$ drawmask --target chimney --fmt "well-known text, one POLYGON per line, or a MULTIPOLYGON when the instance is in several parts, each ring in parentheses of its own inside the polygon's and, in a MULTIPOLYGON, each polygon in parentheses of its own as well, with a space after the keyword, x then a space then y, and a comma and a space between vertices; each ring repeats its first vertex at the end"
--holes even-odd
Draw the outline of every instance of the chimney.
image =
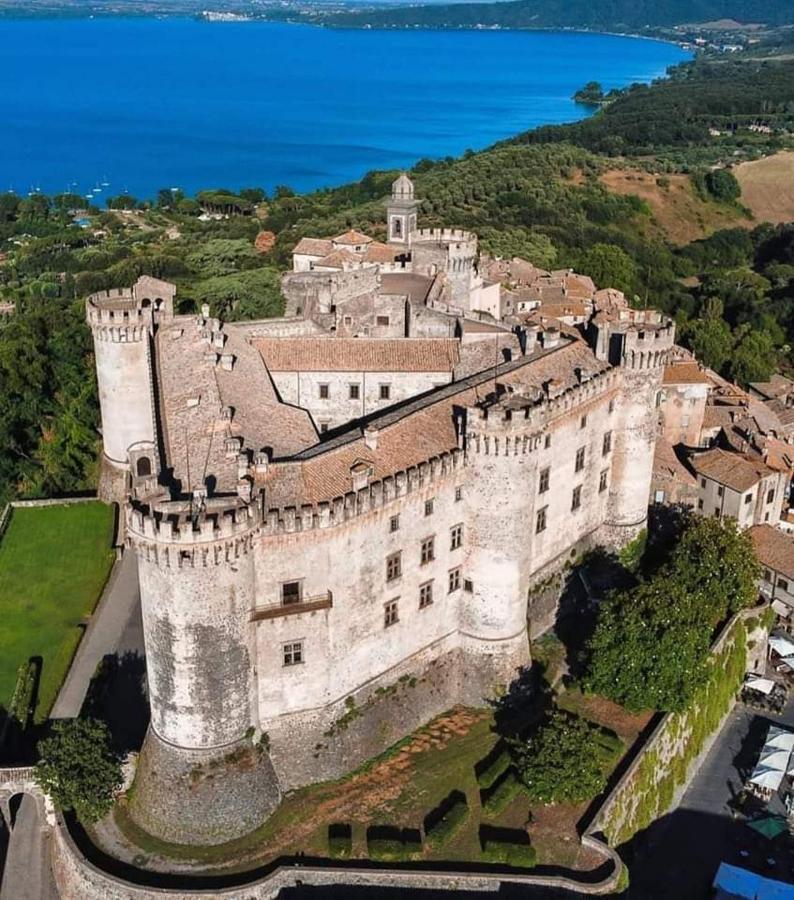
POLYGON ((373 451, 378 449, 378 441, 379 429, 374 426, 366 426, 364 432, 364 438, 366 447, 373 451))

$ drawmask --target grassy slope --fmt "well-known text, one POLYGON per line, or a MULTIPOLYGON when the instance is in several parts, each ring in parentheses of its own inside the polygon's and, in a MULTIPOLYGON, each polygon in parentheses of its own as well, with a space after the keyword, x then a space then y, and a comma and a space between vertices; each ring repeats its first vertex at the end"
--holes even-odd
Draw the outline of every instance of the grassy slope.
POLYGON ((794 152, 788 151, 755 161, 743 163, 737 167, 735 173, 742 187, 742 203, 751 210, 757 221, 768 221, 774 223, 782 223, 794 221, 794 152))
POLYGON ((7 704, 13 692, 18 666, 32 656, 44 657, 36 717, 46 717, 66 674, 81 634, 80 620, 93 611, 113 562, 111 546, 114 514, 110 506, 97 502, 67 506, 14 509, 9 526, 0 543, 0 618, 4 626, 0 630, 0 703, 7 704))

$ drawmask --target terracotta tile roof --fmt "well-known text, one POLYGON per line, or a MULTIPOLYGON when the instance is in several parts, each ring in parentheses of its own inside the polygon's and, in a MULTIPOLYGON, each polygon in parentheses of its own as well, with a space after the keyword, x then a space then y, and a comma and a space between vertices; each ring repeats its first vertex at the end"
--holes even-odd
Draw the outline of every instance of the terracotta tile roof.
POLYGON ((678 458, 672 445, 663 439, 659 439, 656 444, 653 465, 654 476, 672 479, 688 486, 693 486, 697 485, 697 480, 685 465, 678 458))
MULTIPOLYGON (((491 372, 485 372, 439 388, 431 394, 382 412, 369 418, 369 425, 378 429, 377 449, 369 449, 364 440, 361 423, 356 423, 347 431, 330 440, 303 451, 292 460, 271 467, 266 479, 267 501, 270 508, 331 500, 351 491, 350 467, 360 460, 370 463, 373 470, 372 479, 381 479, 458 447, 455 409, 481 401, 493 392, 495 375, 491 372)), ((545 382, 557 378, 565 387, 576 383, 575 368, 591 375, 607 367, 595 359, 584 341, 563 339, 562 345, 500 366, 495 379, 507 389, 541 389, 545 382)))
POLYGON ((543 302, 537 311, 541 314, 555 318, 560 318, 573 316, 578 318, 585 317, 590 313, 585 303, 573 300, 565 302, 555 303, 549 303, 543 302))
POLYGON ((790 578, 794 580, 794 536, 787 533, 768 524, 759 524, 751 527, 749 531, 759 562, 764 566, 790 578))
POLYGON ((270 371, 300 372, 451 372, 459 360, 459 342, 455 339, 424 339, 416 338, 382 339, 362 338, 305 337, 301 338, 254 338, 254 343, 270 371))
POLYGON ((698 474, 724 485, 738 492, 742 493, 753 487, 763 478, 774 472, 760 460, 751 458, 742 454, 725 451, 719 448, 714 449, 693 456, 691 461, 693 467, 698 474))
POLYGON ((374 241, 367 245, 366 251, 362 254, 362 259, 368 262, 385 263, 393 262, 397 252, 395 248, 383 243, 374 241))
POLYGON ((373 243, 373 238, 359 231, 351 229, 343 233, 332 238, 333 244, 343 244, 356 245, 369 244, 373 243))
POLYGON ((346 263, 358 263, 362 259, 361 255, 344 249, 336 250, 314 262, 315 267, 337 268, 342 269, 346 263))
POLYGON ((663 384, 711 384, 711 381, 704 370, 694 361, 692 362, 684 362, 669 364, 664 368, 663 384))
POLYGON ((292 254, 315 256, 321 257, 327 255, 333 251, 333 242, 329 240, 304 237, 298 243, 292 250, 292 254))
POLYGON ((433 278, 419 274, 409 273, 384 273, 381 277, 381 288, 380 293, 390 295, 407 295, 412 302, 420 304, 424 302, 433 284, 433 278))
POLYGON ((785 396, 794 390, 794 382, 782 375, 775 374, 771 378, 769 382, 758 382, 749 384, 752 390, 766 399, 771 399, 785 396))

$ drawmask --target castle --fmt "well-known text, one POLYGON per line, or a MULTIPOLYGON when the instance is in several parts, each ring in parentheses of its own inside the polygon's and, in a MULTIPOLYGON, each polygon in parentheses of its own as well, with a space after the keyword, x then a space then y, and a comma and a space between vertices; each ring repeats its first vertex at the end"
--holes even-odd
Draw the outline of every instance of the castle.
MULTIPOLYGON (((273 812, 283 793, 311 782, 341 776, 456 702, 481 706, 530 662, 528 634, 552 625, 555 606, 537 589, 588 545, 623 545, 645 526, 658 421, 656 402, 675 327, 655 311, 633 311, 616 292, 597 292, 577 328, 533 310, 499 319, 501 296, 528 288, 479 255, 475 235, 452 230, 419 231, 412 183, 401 175, 387 210, 388 244, 354 232, 328 240, 301 240, 283 284, 290 314, 279 320, 225 324, 208 315, 175 315, 175 286, 144 276, 130 289, 95 293, 85 304, 95 343, 104 446, 101 493, 124 503, 128 551, 137 555, 145 636, 151 723, 139 761, 129 812, 142 827, 159 837, 182 842, 220 843, 252 830, 273 812)), ((561 291, 572 273, 548 274, 561 291)))

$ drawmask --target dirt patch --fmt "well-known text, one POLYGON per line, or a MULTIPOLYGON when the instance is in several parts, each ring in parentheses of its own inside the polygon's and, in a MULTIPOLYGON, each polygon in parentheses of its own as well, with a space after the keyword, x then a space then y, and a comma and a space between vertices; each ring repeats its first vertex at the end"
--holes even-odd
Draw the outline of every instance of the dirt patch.
POLYGON ((611 192, 622 195, 636 195, 646 202, 652 213, 651 231, 679 246, 704 237, 720 229, 739 226, 751 227, 753 223, 739 212, 718 204, 704 201, 697 196, 687 175, 655 175, 638 170, 621 169, 607 171, 599 179, 611 192))
POLYGON ((565 692, 560 699, 560 705, 569 710, 615 732, 624 742, 629 747, 648 724, 652 717, 652 712, 647 712, 636 714, 631 713, 606 698, 596 695, 583 695, 577 691, 565 692))
POLYGON ((794 151, 786 151, 759 160, 743 163, 736 167, 734 172, 742 188, 741 202, 750 209, 758 222, 785 223, 794 221, 794 151))

